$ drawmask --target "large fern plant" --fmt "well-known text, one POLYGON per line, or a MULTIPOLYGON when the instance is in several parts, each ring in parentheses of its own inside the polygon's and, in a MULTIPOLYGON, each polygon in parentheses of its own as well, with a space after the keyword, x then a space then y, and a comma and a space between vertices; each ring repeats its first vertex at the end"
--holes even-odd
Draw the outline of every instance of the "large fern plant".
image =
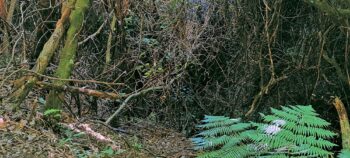
POLYGON ((240 119, 231 119, 227 117, 219 116, 206 116, 202 123, 204 124, 197 126, 202 130, 193 141, 197 149, 202 149, 202 153, 198 157, 210 158, 221 157, 237 158, 252 157, 327 157, 333 154, 327 151, 336 145, 326 140, 336 135, 325 128, 331 124, 318 117, 318 115, 311 106, 284 106, 281 110, 271 109, 272 113, 271 115, 263 116, 264 123, 244 123, 240 122, 240 119))
POLYGON ((348 149, 344 149, 342 150, 341 151, 341 152, 338 156, 338 158, 349 158, 350 156, 350 150, 348 149))

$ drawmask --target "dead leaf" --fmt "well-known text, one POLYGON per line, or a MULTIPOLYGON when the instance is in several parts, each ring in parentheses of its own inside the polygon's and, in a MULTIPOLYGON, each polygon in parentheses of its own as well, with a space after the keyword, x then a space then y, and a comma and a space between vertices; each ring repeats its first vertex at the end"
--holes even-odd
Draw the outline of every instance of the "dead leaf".
POLYGON ((21 130, 27 125, 27 121, 25 120, 20 120, 18 124, 17 123, 16 127, 17 130, 21 130))

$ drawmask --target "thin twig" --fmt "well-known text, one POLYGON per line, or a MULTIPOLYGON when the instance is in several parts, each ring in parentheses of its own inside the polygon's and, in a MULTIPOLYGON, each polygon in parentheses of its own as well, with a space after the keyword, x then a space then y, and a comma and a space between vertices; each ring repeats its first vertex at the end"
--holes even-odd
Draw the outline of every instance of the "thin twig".
MULTIPOLYGON (((99 34, 107 22, 108 20, 108 18, 106 18, 106 19, 97 30, 96 32, 90 35, 82 41, 77 44, 79 45, 83 44, 89 40, 94 38, 95 36, 99 34)), ((112 11, 110 14, 110 16, 112 12, 113 13, 112 11)))
POLYGON ((258 103, 264 95, 268 93, 269 90, 273 87, 280 81, 288 78, 288 77, 284 75, 285 76, 282 76, 276 79, 275 78, 271 78, 269 82, 268 81, 267 85, 263 86, 260 91, 259 93, 254 96, 254 99, 251 105, 249 110, 245 115, 246 117, 251 115, 257 108, 259 104, 258 103))
MULTIPOLYGON (((5 76, 7 72, 7 71, 11 65, 13 60, 14 60, 15 51, 17 44, 20 40, 22 38, 18 38, 15 42, 14 46, 13 46, 11 58, 6 67, 4 71, 2 79, 3 78, 5 78, 5 76)), ((0 87, 2 87, 4 83, 6 80, 3 80, 0 87)), ((7 80, 9 76, 7 76, 6 78, 7 80)), ((22 32, 21 37, 23 34, 22 32)))
POLYGON ((125 99, 117 110, 109 117, 105 123, 108 125, 109 125, 112 120, 116 117, 127 104, 131 99, 140 95, 146 94, 147 93, 151 91, 155 91, 160 90, 166 88, 163 86, 158 86, 156 87, 151 87, 147 89, 145 89, 130 95, 125 99))
POLYGON ((85 80, 69 79, 62 79, 58 78, 45 75, 38 73, 34 71, 25 69, 21 69, 20 71, 25 71, 33 74, 37 76, 46 78, 52 80, 68 81, 69 82, 86 83, 94 83, 98 84, 111 85, 126 85, 123 83, 113 83, 101 81, 91 80, 85 80))

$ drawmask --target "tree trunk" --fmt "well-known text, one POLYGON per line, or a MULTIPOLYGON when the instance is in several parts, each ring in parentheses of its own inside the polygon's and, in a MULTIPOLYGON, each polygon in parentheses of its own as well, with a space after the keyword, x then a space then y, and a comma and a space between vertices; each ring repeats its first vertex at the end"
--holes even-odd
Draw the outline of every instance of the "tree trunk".
MULTIPOLYGON (((58 67, 56 71, 55 76, 62 79, 67 79, 70 77, 74 64, 74 62, 78 45, 78 36, 79 32, 82 28, 84 19, 84 14, 87 9, 88 9, 89 5, 89 0, 77 0, 75 6, 75 7, 71 14, 69 18, 70 24, 70 26, 67 32, 67 36, 64 47, 61 51, 60 54, 60 59, 58 67)), ((55 90, 51 90, 47 98, 47 103, 46 101, 45 109, 53 109, 51 108, 59 109, 63 103, 64 93, 55 90)), ((66 81, 60 81, 58 80, 53 82, 54 84, 58 86, 66 84, 66 81)))
POLYGON ((336 97, 333 103, 333 104, 337 110, 340 121, 341 133, 342 139, 342 143, 343 149, 347 149, 350 150, 350 128, 348 116, 345 108, 344 105, 341 100, 337 97, 336 97))
POLYGON ((129 1, 127 0, 116 0, 115 5, 115 14, 117 22, 116 28, 116 36, 117 34, 116 45, 114 55, 112 55, 113 60, 114 59, 117 59, 118 55, 119 55, 126 52, 126 35, 124 27, 124 19, 127 14, 128 9, 129 5, 129 1))
POLYGON ((111 56, 112 41, 113 33, 115 30, 117 18, 116 15, 113 15, 112 21, 110 25, 110 30, 108 39, 107 44, 106 52, 105 61, 104 72, 106 72, 109 65, 111 61, 111 58, 112 54, 111 56))
POLYGON ((6 54, 9 54, 10 52, 10 38, 7 26, 12 23, 13 16, 16 4, 17 4, 17 0, 11 0, 10 2, 10 6, 7 13, 6 10, 7 12, 6 7, 6 2, 2 1, 2 5, 0 9, 5 9, 4 11, 1 11, 2 16, 4 16, 6 17, 2 20, 6 20, 7 25, 4 25, 3 31, 4 35, 2 44, 0 48, 0 52, 2 52, 6 54))
MULTIPOLYGON (((5 29, 7 33, 6 27, 7 23, 6 25, 7 9, 7 5, 5 0, 0 0, 0 32, 5 33, 5 29)), ((3 50, 2 46, 3 48, 4 43, 0 43, 0 54, 3 53, 2 48, 3 50)))
MULTIPOLYGON (((76 0, 69 0, 68 3, 63 4, 61 17, 58 21, 57 20, 56 27, 50 38, 45 44, 37 60, 35 65, 34 70, 36 73, 43 74, 51 59, 55 51, 58 47, 59 42, 64 33, 64 25, 67 20, 74 5, 75 1, 76 0)), ((27 95, 31 90, 36 82, 38 81, 38 77, 34 76, 32 76, 26 79, 26 83, 19 87, 15 92, 11 94, 10 98, 15 101, 14 109, 15 108, 17 108, 23 101, 27 95)))

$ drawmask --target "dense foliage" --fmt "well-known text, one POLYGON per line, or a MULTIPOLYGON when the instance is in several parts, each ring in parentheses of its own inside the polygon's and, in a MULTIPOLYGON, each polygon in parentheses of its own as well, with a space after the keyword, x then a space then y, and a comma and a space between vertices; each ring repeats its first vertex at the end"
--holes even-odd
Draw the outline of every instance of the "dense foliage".
MULTIPOLYGON (((157 124, 173 128, 189 137, 195 133, 195 126, 204 115, 228 116, 226 117, 206 117, 207 123, 219 123, 228 127, 213 132, 219 134, 237 134, 237 140, 227 137, 222 137, 213 144, 225 147, 228 140, 233 139, 229 145, 239 148, 236 154, 249 152, 241 144, 265 141, 273 146, 267 150, 275 150, 286 144, 279 140, 291 134, 311 137, 309 144, 320 150, 330 144, 315 139, 321 137, 328 138, 332 134, 326 132, 320 119, 311 124, 309 119, 323 118, 330 122, 332 131, 342 132, 341 128, 349 110, 350 96, 349 48, 350 44, 350 0, 344 0, 190 0, 38 0, 34 1, 0 0, 0 102, 10 106, 8 111, 21 111, 33 119, 37 111, 43 113, 57 111, 57 120, 64 119, 62 112, 66 112, 74 118, 93 118, 113 127, 118 127, 122 122, 140 118, 145 118, 157 124), (262 133, 267 125, 275 125, 278 120, 285 120, 283 128, 288 133, 268 139, 264 137, 246 138, 249 133, 253 131, 262 133), (260 113, 266 113, 272 108, 273 115, 264 116, 264 124, 243 123, 228 119, 242 117, 256 122, 260 113), (343 101, 342 119, 338 118, 337 111, 332 105, 334 98, 343 101), (319 116, 305 107, 284 107, 279 111, 279 105, 313 105, 319 116), (301 112, 305 113, 307 124, 297 122, 301 112), (36 106, 40 100, 45 100, 44 105, 36 106)), ((340 147, 332 149, 338 152, 342 146, 350 146, 350 140, 341 142, 339 137, 332 141, 340 147)), ((302 143, 295 140, 287 140, 300 148, 291 151, 302 150, 302 143)), ((0 119, 7 114, 6 110, 0 109, 0 119)), ((207 145, 203 144, 202 148, 207 149, 207 145)))
MULTIPOLYGON (((207 114, 223 115, 229 113, 236 117, 252 109, 266 112, 266 108, 259 105, 304 104, 319 104, 320 115, 326 115, 329 110, 327 106, 330 96, 342 96, 346 101, 350 86, 342 79, 346 78, 348 66, 346 48, 346 31, 333 21, 333 17, 328 16, 313 6, 300 0, 242 1, 210 0, 190 1, 181 0, 159 1, 123 1, 123 12, 114 12, 119 8, 119 0, 110 4, 103 1, 92 1, 91 7, 84 17, 84 25, 78 36, 79 45, 72 78, 79 80, 92 80, 122 83, 114 85, 107 85, 85 82, 74 82, 74 86, 91 88, 111 92, 131 93, 144 88, 171 83, 171 88, 153 97, 132 101, 133 107, 125 113, 131 116, 146 117, 154 113, 160 122, 167 122, 185 133, 190 134, 198 117, 207 114), (120 23, 112 28, 114 13, 120 23), (112 58, 106 62, 106 57, 112 58)), ((60 16, 60 3, 54 0, 50 3, 38 1, 21 1, 15 10, 12 22, 10 29, 10 42, 15 58, 11 59, 11 52, 1 54, 1 68, 6 68, 10 60, 18 68, 31 68, 47 40, 53 32, 55 22, 60 16)), ((105 109, 98 112, 102 114, 112 113, 108 109, 119 105, 118 101, 102 100, 94 97, 80 96, 82 106, 105 109)), ((53 74, 58 62, 58 49, 52 64, 45 70, 45 74, 53 74)), ((69 94, 72 99, 77 97, 69 94)))

